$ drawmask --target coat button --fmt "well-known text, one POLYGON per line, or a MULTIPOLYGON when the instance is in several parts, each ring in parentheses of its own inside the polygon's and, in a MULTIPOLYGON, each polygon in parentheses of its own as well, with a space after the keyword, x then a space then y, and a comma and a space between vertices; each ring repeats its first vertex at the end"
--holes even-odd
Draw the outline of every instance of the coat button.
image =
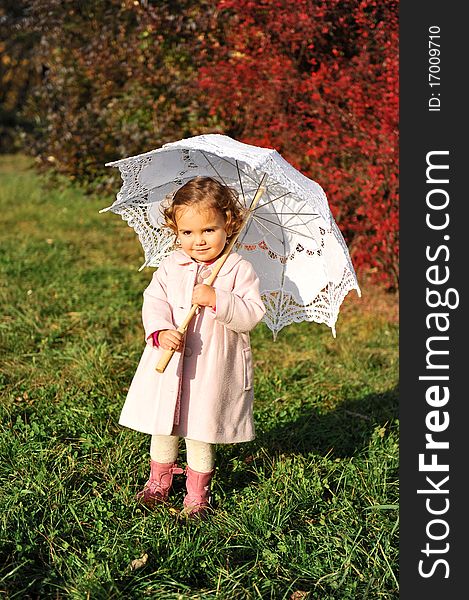
POLYGON ((197 283, 202 284, 206 278, 207 279, 211 274, 213 270, 207 267, 203 267, 200 271, 197 277, 197 283))
POLYGON ((184 350, 184 356, 190 357, 192 354, 192 350, 191 348, 186 346, 184 350))

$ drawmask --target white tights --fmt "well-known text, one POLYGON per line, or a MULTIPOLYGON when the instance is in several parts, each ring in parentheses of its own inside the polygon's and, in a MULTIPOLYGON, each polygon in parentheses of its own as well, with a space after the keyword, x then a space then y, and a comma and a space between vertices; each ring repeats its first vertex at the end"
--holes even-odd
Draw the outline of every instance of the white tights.
MULTIPOLYGON (((211 471, 214 467, 215 459, 215 445, 204 442, 185 438, 186 449, 187 453, 187 462, 190 468, 196 471, 204 473, 211 471)), ((153 435, 151 438, 150 455, 152 460, 162 463, 170 463, 175 462, 178 456, 179 444, 179 436, 153 435)))

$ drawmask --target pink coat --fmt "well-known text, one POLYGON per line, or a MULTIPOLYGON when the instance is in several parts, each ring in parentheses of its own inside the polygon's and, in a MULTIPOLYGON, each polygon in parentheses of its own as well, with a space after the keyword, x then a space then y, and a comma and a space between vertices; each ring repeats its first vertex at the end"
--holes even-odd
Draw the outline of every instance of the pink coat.
POLYGON ((142 314, 147 344, 131 384, 119 421, 121 425, 149 434, 176 435, 210 443, 231 443, 249 441, 255 437, 252 411, 253 405, 253 371, 249 333, 266 313, 259 292, 259 281, 250 263, 237 254, 230 254, 217 276, 213 285, 216 291, 216 311, 209 307, 201 308, 189 324, 182 353, 176 352, 163 373, 158 373, 155 368, 163 350, 153 346, 151 334, 158 330, 177 328, 182 322, 190 309, 193 288, 210 274, 210 266, 195 263, 184 251, 175 251, 160 264, 144 294, 142 314))

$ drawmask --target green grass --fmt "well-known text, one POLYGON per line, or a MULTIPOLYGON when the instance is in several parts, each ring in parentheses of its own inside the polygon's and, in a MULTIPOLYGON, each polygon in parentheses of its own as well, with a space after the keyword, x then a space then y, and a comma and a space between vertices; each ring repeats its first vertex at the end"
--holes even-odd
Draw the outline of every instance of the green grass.
MULTIPOLYGON (((4 598, 43 598, 268 599, 303 600, 398 598, 398 347, 397 299, 367 285, 360 300, 353 291, 344 301, 335 340, 326 326, 309 323, 295 324, 281 331, 276 342, 263 324, 252 333, 256 384, 256 440, 243 445, 219 446, 213 488, 216 510, 207 521, 182 524, 169 509, 148 510, 135 504, 134 495, 147 478, 149 437, 117 426, 119 413, 142 350, 141 299, 152 270, 137 272, 143 256, 135 233, 114 214, 98 214, 99 209, 110 204, 113 198, 89 198, 76 188, 49 189, 23 157, 0 158, 1 279, 1 335, 0 590, 4 598), (131 568, 132 561, 147 555, 139 569, 131 568)), ((178 476, 171 504, 180 508, 183 496, 183 479, 178 476)))

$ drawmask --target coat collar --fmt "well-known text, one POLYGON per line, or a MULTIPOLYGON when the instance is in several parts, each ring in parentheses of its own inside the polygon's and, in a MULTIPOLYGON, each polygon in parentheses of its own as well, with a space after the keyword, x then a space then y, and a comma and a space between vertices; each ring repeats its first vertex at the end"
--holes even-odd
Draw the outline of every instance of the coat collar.
MULTIPOLYGON (((218 276, 224 275, 231 271, 236 264, 242 260, 242 258, 238 253, 230 253, 220 271, 218 276)), ((184 265, 199 264, 191 258, 185 251, 181 250, 176 250, 173 254, 174 259, 177 264, 182 266, 184 265)), ((215 262, 211 264, 215 264, 216 260, 215 262)))

